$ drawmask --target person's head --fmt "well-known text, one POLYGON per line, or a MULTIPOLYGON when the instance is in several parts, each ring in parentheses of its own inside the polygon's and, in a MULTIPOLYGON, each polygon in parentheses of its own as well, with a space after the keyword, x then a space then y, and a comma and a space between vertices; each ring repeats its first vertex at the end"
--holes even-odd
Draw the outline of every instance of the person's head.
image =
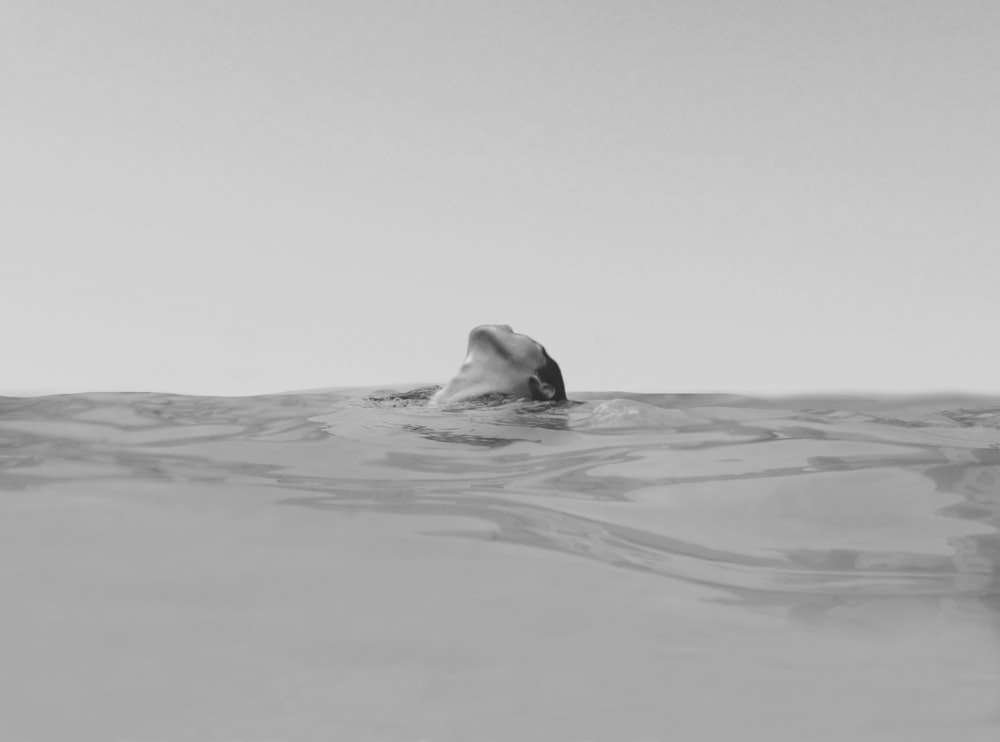
POLYGON ((458 373, 434 398, 439 404, 473 399, 487 395, 498 394, 516 398, 549 401, 565 401, 567 397, 560 368, 541 345, 526 335, 514 333, 509 325, 484 325, 474 328, 469 335, 467 355, 458 373))

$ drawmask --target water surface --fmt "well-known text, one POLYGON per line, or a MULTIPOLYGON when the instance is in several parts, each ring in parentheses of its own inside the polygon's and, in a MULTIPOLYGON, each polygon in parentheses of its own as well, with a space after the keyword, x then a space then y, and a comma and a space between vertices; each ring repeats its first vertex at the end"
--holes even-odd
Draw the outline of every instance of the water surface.
POLYGON ((0 740, 488 740, 995 740, 1000 727, 1000 400, 955 397, 767 400, 723 395, 576 394, 582 404, 567 406, 508 404, 441 410, 385 392, 342 390, 242 398, 194 397, 163 394, 88 394, 0 399, 0 627, 0 740))

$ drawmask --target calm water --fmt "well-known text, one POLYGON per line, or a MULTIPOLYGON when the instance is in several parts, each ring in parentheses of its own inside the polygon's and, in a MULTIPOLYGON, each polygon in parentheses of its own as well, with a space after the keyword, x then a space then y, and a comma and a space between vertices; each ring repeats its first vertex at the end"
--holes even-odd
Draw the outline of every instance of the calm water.
POLYGON ((366 389, 243 398, 190 397, 160 394, 94 394, 0 399, 0 740, 392 741, 887 740, 995 740, 1000 737, 1000 399, 762 400, 725 396, 591 394, 567 409, 509 405, 442 411, 366 389))

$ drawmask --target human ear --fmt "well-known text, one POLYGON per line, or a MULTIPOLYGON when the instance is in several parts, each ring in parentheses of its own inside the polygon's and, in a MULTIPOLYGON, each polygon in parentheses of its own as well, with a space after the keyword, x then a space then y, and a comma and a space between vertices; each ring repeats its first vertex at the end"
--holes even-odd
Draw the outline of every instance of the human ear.
POLYGON ((550 400, 554 398, 556 391, 554 386, 546 382, 542 382, 537 375, 532 375, 529 380, 532 393, 532 399, 539 400, 550 400))

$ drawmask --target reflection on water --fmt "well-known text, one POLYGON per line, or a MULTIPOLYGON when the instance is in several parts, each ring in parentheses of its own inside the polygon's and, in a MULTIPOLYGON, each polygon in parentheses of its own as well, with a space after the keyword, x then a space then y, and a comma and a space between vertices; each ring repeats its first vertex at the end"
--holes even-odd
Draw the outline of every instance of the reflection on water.
POLYGON ((445 410, 425 406, 426 394, 334 392, 231 398, 144 394, 93 394, 0 400, 0 464, 8 614, 7 663, 23 677, 2 691, 19 702, 0 727, 3 739, 75 731, 78 738, 245 739, 249 730, 272 739, 695 739, 708 730, 835 739, 845 730, 883 740, 919 729, 930 739, 987 739, 997 731, 1000 624, 1000 401, 979 399, 763 400, 721 395, 589 395, 582 404, 489 404, 445 410), (52 632, 29 651, 13 646, 32 632, 52 632), (184 630, 174 639, 162 617, 173 616, 184 630), (43 711, 53 693, 62 698, 57 715, 43 711), (197 685, 205 704, 182 690, 197 685))

